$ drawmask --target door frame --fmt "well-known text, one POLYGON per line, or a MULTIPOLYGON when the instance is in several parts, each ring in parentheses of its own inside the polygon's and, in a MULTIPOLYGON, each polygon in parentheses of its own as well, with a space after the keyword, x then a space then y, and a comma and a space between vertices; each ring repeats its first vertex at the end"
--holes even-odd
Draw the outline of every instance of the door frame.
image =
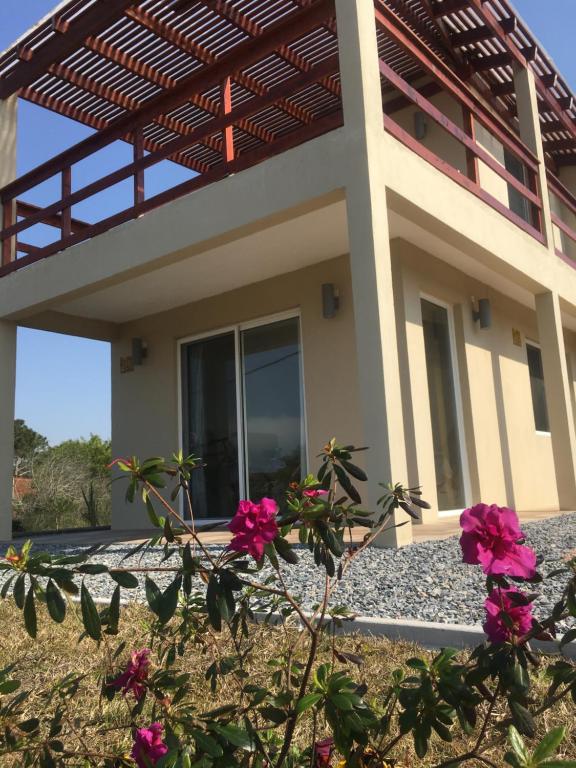
MULTIPOLYGON (((177 362, 178 449, 184 452, 183 439, 183 401, 184 397, 182 375, 182 348, 188 344, 230 333, 234 333, 238 446, 239 492, 241 500, 246 498, 248 471, 246 459, 246 438, 245 405, 242 364, 241 334, 243 331, 292 319, 298 319, 300 350, 300 394, 302 406, 301 420, 302 424, 302 439, 304 454, 304 463, 303 472, 307 473, 308 455, 308 429, 305 391, 304 346, 303 342, 301 312, 299 308, 293 309, 187 336, 176 340, 177 362)), ((196 524, 226 522, 232 518, 195 519, 196 524)), ((183 494, 179 494, 179 510, 182 517, 186 512, 183 494)))
MULTIPOLYGON (((438 518, 457 516, 471 503, 471 488, 470 471, 465 428, 461 385, 458 364, 453 305, 424 292, 419 292, 421 313, 421 301, 424 300, 446 310, 448 321, 448 332, 450 351, 450 358, 454 390, 460 459, 461 463, 464 499, 465 507, 461 509, 447 510, 438 510, 438 518)), ((430 401, 427 366, 426 365, 428 398, 430 401)), ((424 332, 422 315, 421 314, 422 332, 424 332)))

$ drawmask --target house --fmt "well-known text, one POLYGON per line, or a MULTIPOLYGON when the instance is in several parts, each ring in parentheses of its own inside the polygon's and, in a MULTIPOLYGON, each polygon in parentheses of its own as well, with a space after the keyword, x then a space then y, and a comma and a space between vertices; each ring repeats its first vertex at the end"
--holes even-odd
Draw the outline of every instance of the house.
MULTIPOLYGON (((314 463, 319 448, 331 437, 371 448, 362 458, 373 482, 373 505, 379 479, 421 484, 433 507, 419 521, 423 526, 481 500, 528 510, 576 510, 576 102, 564 79, 508 0, 151 0, 67 0, 0 57, 0 190, 3 212, 0 282, 0 475, 0 538, 8 538, 16 327, 24 326, 110 341, 112 359, 112 438, 114 455, 168 455, 179 446, 206 459, 208 467, 195 475, 193 498, 197 518, 228 518, 239 498, 274 494, 314 463), (94 128, 90 137, 17 179, 14 172, 18 97, 94 128), (88 179, 82 169, 120 140, 131 147, 127 164, 88 179), (51 178, 54 191, 49 204, 34 203, 34 192, 51 178), (100 209, 98 196, 116 186, 115 210, 100 209), (37 246, 29 234, 37 227, 51 228, 52 240, 37 246), (170 184, 152 173, 169 159, 175 171, 170 184), (80 206, 93 198, 92 219, 80 206)), ((124 505, 122 485, 114 483, 113 528, 142 528, 147 518, 139 507, 124 505)), ((411 541, 411 524, 383 535, 381 544, 398 546, 411 541)))

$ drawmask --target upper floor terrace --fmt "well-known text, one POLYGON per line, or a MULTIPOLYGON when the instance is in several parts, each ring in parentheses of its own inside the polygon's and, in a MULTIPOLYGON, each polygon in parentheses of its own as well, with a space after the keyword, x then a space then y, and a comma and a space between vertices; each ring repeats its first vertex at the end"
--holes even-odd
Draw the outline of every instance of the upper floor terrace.
MULTIPOLYGON (((340 127, 343 121, 338 28, 335 0, 66 0, 0 57, 0 126, 6 138, 14 133, 17 97, 87 125, 93 132, 87 138, 20 177, 9 179, 0 192, 2 211, 0 278, 164 205, 340 127), (126 161, 95 176, 85 170, 118 143, 131 152, 126 161), (147 182, 159 166, 168 168, 160 191, 147 182), (103 195, 112 195, 114 211, 98 204, 103 195)), ((576 103, 570 90, 542 48, 505 0, 375 0, 384 127, 387 133, 543 245, 552 240, 557 253, 570 264, 576 261, 576 103), (539 130, 527 131, 519 92, 522 72, 533 72, 539 130)))

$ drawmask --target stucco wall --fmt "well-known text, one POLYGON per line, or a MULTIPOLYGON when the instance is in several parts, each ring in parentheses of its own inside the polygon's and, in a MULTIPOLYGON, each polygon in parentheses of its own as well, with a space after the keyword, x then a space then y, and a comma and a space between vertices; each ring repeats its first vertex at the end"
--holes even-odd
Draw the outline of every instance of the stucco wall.
MULTIPOLYGON (((507 503, 521 510, 543 510, 559 508, 550 436, 535 431, 525 341, 538 341, 536 314, 404 241, 394 239, 392 246, 407 452, 410 482, 424 487, 427 498, 435 502, 435 471, 420 303, 421 293, 453 307, 456 355, 462 395, 462 411, 469 468, 470 501, 507 503), (472 321, 471 298, 490 298, 493 318, 490 330, 482 330, 472 321), (521 346, 514 345, 513 330, 520 331, 521 346)), ((301 316, 310 469, 316 467, 315 455, 325 440, 332 436, 361 445, 363 441, 357 379, 353 311, 348 258, 343 257, 123 326, 122 337, 113 344, 113 455, 168 455, 179 446, 178 421, 177 340, 299 307, 301 316), (119 358, 130 353, 130 338, 140 335, 149 345, 149 359, 132 373, 119 374, 119 358), (333 282, 340 290, 342 308, 334 320, 323 320, 321 308, 321 283, 333 282)), ((124 506, 122 484, 114 483, 114 527, 146 527, 147 519, 141 508, 124 506)), ((566 334, 569 353, 576 372, 576 336, 566 334)))
POLYGON ((520 510, 558 509, 558 498, 550 436, 535 433, 534 421, 525 343, 526 339, 538 342, 536 314, 404 241, 393 241, 393 254, 403 273, 404 299, 408 348, 408 370, 404 370, 404 388, 410 389, 415 415, 413 430, 419 459, 418 467, 413 467, 413 479, 430 489, 434 488, 433 456, 422 328, 419 307, 421 293, 453 306, 457 354, 461 387, 472 500, 511 504, 520 510), (492 309, 492 328, 482 331, 472 319, 472 298, 490 298, 492 309), (514 345, 513 330, 520 331, 521 346, 514 345))
MULTIPOLYGON (((362 440, 356 376, 353 312, 348 259, 343 257, 138 321, 124 326, 121 339, 113 344, 112 402, 113 452, 115 456, 136 454, 140 456, 169 455, 179 447, 178 422, 177 340, 296 308, 300 308, 307 419, 308 455, 311 468, 317 466, 315 457, 327 439, 336 436, 339 440, 359 444, 362 440), (140 335, 149 345, 149 358, 132 373, 120 374, 120 356, 130 355, 130 339, 140 335), (334 319, 326 320, 322 317, 321 284, 333 282, 340 291, 341 309, 334 319)), ((113 524, 115 528, 146 527, 147 517, 140 507, 124 505, 124 488, 120 482, 113 485, 113 524)))

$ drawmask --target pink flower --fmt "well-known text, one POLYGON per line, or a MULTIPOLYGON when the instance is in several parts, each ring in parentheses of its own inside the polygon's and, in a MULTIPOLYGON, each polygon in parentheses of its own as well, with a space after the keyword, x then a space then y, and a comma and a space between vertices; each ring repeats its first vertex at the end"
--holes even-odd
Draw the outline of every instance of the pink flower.
POLYGON ((334 741, 332 737, 328 737, 323 740, 315 743, 314 748, 314 762, 315 768, 324 768, 329 766, 331 757, 334 747, 334 741))
POLYGON ((168 752, 168 747, 162 740, 163 726, 158 722, 150 724, 149 728, 138 729, 135 734, 133 747, 131 752, 131 756, 139 768, 150 768, 156 765, 160 759, 168 752))
POLYGON ((328 491, 323 489, 317 489, 315 490, 307 490, 303 491, 303 496, 309 498, 317 498, 328 494, 328 491))
POLYGON ((228 526, 234 535, 230 544, 230 549, 240 552, 247 552, 259 561, 263 556, 265 544, 272 542, 278 534, 278 527, 275 519, 278 512, 278 506, 274 500, 267 498, 263 498, 258 505, 250 501, 240 501, 236 515, 228 526))
POLYGON ((479 504, 461 513, 460 524, 463 531, 460 541, 464 562, 470 564, 480 564, 485 574, 500 575, 530 579, 536 574, 536 556, 532 548, 516 543, 524 538, 517 515, 513 510, 492 505, 479 504))
POLYGON ((109 684, 115 688, 122 689, 125 696, 130 692, 134 695, 136 700, 140 700, 143 696, 145 692, 144 682, 147 680, 150 663, 149 657, 150 653, 150 649, 143 649, 139 651, 133 651, 131 655, 131 659, 127 666, 125 671, 109 684))
POLYGON ((509 641, 513 638, 523 636, 532 629, 532 604, 522 602, 522 598, 514 600, 511 595, 522 596, 522 593, 514 588, 509 589, 494 589, 485 601, 486 619, 483 628, 490 641, 494 643, 499 643, 509 641), (504 612, 509 618, 508 624, 501 618, 504 612))

